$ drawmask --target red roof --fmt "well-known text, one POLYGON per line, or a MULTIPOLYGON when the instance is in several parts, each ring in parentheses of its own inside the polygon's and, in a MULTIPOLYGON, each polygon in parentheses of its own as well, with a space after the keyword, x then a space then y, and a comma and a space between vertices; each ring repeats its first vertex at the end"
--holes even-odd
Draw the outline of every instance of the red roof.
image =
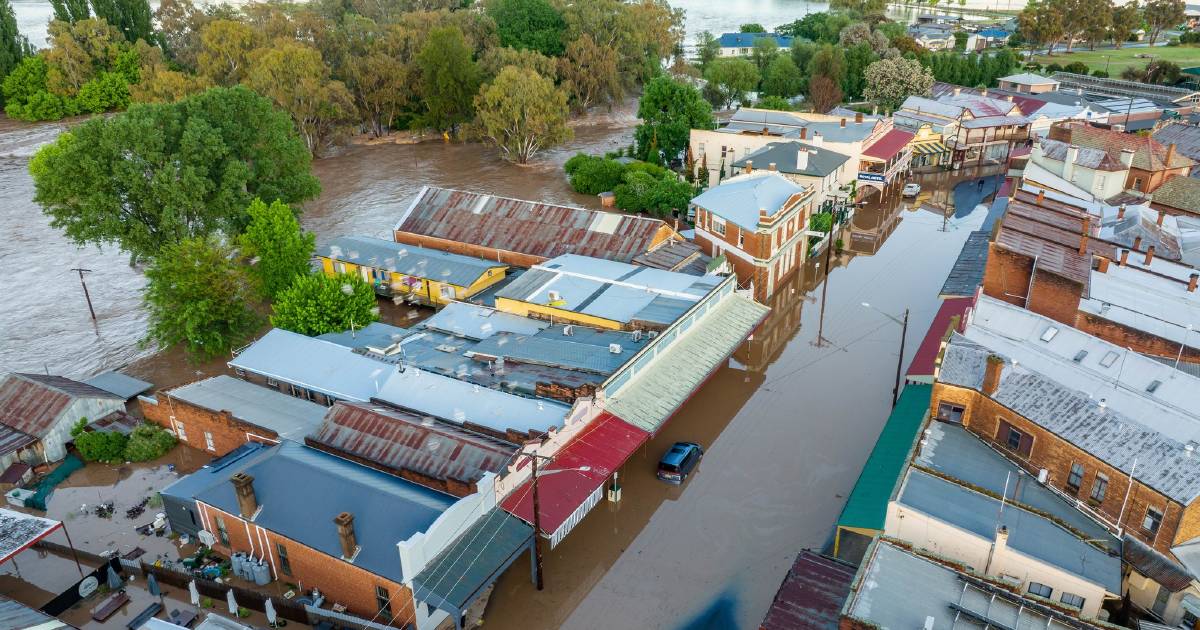
POLYGON ((834 630, 838 627, 840 612, 849 594, 857 569, 852 565, 805 549, 797 557, 793 566, 784 579, 761 625, 761 630, 834 630))
POLYGON ((973 304, 975 298, 954 298, 944 300, 911 362, 907 373, 908 377, 933 376, 936 360, 941 347, 941 342, 950 328, 953 318, 957 316, 960 322, 965 313, 973 304))
MULTIPOLYGON (((628 424, 613 414, 603 413, 558 451, 552 462, 539 468, 539 496, 542 533, 552 535, 639 447, 649 439, 649 434, 628 424), (550 475, 542 474, 554 470, 575 469, 586 466, 591 468, 587 471, 572 470, 550 475)), ((531 483, 526 481, 510 493, 501 503, 502 508, 525 521, 533 523, 531 483)), ((527 466, 529 458, 522 458, 527 466)))
POLYGON ((898 154, 913 138, 915 134, 897 129, 892 129, 869 147, 862 152, 864 156, 872 157, 886 161, 898 154))

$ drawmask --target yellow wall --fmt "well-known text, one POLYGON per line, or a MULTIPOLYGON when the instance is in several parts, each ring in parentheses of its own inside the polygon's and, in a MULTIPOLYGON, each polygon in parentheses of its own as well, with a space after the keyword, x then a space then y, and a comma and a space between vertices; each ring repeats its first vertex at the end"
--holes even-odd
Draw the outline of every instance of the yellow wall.
MULTIPOLYGON (((420 283, 410 287, 404 280, 407 275, 396 272, 390 272, 390 285, 394 293, 399 295, 412 294, 419 296, 422 300, 430 301, 434 304, 446 304, 453 300, 464 300, 493 285, 505 278, 507 266, 497 266, 489 269, 483 274, 469 287, 460 286, 422 278, 420 283), (442 285, 453 288, 453 297, 442 297, 442 285)), ((367 271, 368 281, 374 282, 373 268, 337 260, 345 266, 345 273, 363 277, 363 269, 367 271)), ((320 257, 323 272, 329 276, 336 275, 333 258, 320 257)))
POLYGON ((612 330, 620 330, 624 327, 621 322, 579 313, 544 305, 533 304, 502 297, 497 297, 495 306, 497 310, 517 315, 546 320, 551 320, 555 323, 571 323, 612 330))

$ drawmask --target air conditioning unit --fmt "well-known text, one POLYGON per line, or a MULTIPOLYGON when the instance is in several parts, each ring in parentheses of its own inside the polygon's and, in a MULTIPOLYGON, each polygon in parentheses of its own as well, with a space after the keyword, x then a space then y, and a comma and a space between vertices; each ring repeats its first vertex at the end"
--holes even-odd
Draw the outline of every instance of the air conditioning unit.
POLYGON ((200 530, 197 536, 200 542, 206 546, 211 547, 216 544, 216 539, 213 534, 206 530, 200 530))
POLYGON ((642 340, 643 332, 640 330, 635 330, 632 334, 632 338, 634 342, 639 342, 642 340))
POLYGON ((557 301, 561 299, 561 295, 558 291, 554 290, 548 290, 548 299, 551 301, 557 301))
POLYGON ((1047 483, 1048 479, 1048 470, 1044 468, 1039 470, 1038 477, 1038 482, 1043 485, 1047 483))
POLYGON ((613 354, 620 354, 622 351, 622 346, 619 344, 613 343, 609 345, 609 352, 613 354))
POLYGON ((571 325, 566 325, 563 327, 562 334, 565 336, 572 336, 574 327, 571 325))
POLYGON ((659 336, 659 332, 657 331, 650 331, 648 334, 648 338, 652 340, 659 336))

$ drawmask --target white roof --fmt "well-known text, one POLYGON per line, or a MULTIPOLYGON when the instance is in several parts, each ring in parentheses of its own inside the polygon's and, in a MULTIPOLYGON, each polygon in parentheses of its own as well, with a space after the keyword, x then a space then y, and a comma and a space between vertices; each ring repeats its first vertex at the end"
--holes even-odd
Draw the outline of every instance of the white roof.
POLYGON ((366 402, 376 395, 396 368, 356 353, 346 346, 276 328, 246 348, 229 362, 230 366, 303 387, 338 399, 357 402, 366 402))
POLYGON ((1143 265, 1144 255, 1134 252, 1129 257, 1130 266, 1125 267, 1110 263, 1107 274, 1092 270, 1087 296, 1080 300, 1079 310, 1178 343, 1200 348, 1200 292, 1188 292, 1183 282, 1187 282, 1187 274, 1194 273, 1191 267, 1156 258, 1149 267, 1151 273, 1147 273, 1143 265), (1171 275, 1175 280, 1162 277, 1171 275))
POLYGON ((324 406, 227 375, 219 375, 214 377, 187 384, 168 391, 167 395, 175 399, 217 412, 228 411, 236 418, 271 430, 283 438, 300 441, 320 425, 327 410, 324 406))
POLYGON ((1002 81, 1030 85, 1056 85, 1060 82, 1051 78, 1031 73, 1019 73, 999 78, 998 81, 1002 81))
POLYGON ((1031 159, 1027 164, 1023 174, 1023 182, 1040 187, 1051 189, 1046 191, 1048 198, 1050 193, 1057 191, 1079 200, 1090 202, 1096 200, 1092 194, 1080 187, 1045 168, 1031 159))

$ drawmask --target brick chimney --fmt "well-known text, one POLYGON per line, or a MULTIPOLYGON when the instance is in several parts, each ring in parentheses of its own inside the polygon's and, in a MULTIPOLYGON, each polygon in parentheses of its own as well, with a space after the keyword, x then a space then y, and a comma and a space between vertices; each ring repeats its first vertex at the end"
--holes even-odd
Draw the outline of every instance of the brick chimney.
POLYGON ((992 354, 987 357, 984 376, 981 388, 983 394, 990 396, 994 395, 999 386, 1004 365, 1004 359, 998 355, 992 354))
POLYGON ((801 127, 800 130, 800 139, 803 140, 807 139, 807 127, 801 127))
POLYGON ((1166 213, 1160 209, 1157 216, 1156 221, 1156 225, 1161 227, 1164 221, 1166 213))
POLYGON ((1123 267, 1127 265, 1128 263, 1129 250, 1123 249, 1120 254, 1119 262, 1119 266, 1123 267))
POLYGON ((847 124, 847 122, 846 118, 841 118, 840 121, 840 126, 841 128, 845 128, 847 124))
POLYGON ((1119 220, 1123 219, 1125 215, 1126 211, 1126 207, 1123 203, 1118 209, 1117 218, 1119 220))
POLYGON ((747 175, 748 174, 753 172, 753 160, 747 160, 745 164, 744 171, 747 175))
POLYGON ((1172 143, 1168 145, 1165 160, 1165 167, 1169 169, 1173 160, 1175 154, 1176 148, 1176 143, 1172 143))
POLYGON ((768 164, 768 171, 769 171, 773 172, 777 170, 777 166, 775 162, 772 162, 768 164))
POLYGON ((337 528, 339 540, 342 552, 342 559, 349 561, 353 561, 358 551, 358 547, 353 524, 354 518, 352 514, 348 512, 343 512, 334 517, 334 522, 337 528))
POLYGON ((1150 245, 1147 249, 1144 260, 1144 266, 1149 266, 1152 264, 1155 252, 1155 245, 1150 245))
POLYGON ((252 520, 258 509, 257 501, 253 485, 253 477, 243 472, 239 472, 232 475, 230 479, 234 487, 239 509, 240 515, 247 520, 252 520))
POLYGON ((1200 282, 1200 274, 1196 273, 1192 273, 1189 277, 1187 289, 1190 292, 1194 293, 1197 289, 1200 282))
POLYGON ((863 123, 864 117, 862 112, 856 112, 855 117, 855 124, 859 124, 863 123))
POLYGON ((1105 275, 1108 271, 1110 263, 1109 259, 1105 257, 1098 257, 1098 272, 1105 275))
POLYGON ((1134 150, 1128 149, 1122 149, 1120 152, 1120 161, 1122 165, 1128 168, 1132 165, 1133 158, 1135 154, 1134 150))
POLYGON ((1137 250, 1141 249, 1142 242, 1142 238, 1140 235, 1135 238, 1133 242, 1132 249, 1137 250))

